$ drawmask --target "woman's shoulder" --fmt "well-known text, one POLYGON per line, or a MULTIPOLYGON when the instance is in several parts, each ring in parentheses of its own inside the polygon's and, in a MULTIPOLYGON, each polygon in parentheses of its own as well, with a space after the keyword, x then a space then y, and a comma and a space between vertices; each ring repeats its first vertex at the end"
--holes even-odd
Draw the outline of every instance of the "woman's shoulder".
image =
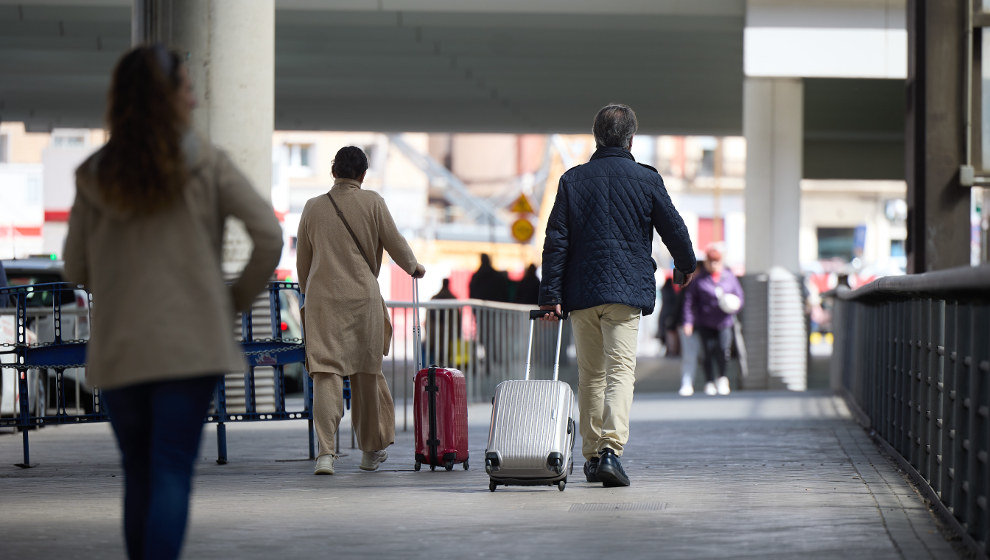
POLYGON ((384 204, 384 198, 376 191, 361 188, 354 191, 354 195, 364 202, 375 204, 384 204))
POLYGON ((324 204, 324 203, 329 204, 329 201, 325 193, 320 195, 312 197, 305 202, 304 207, 302 211, 302 215, 307 215, 312 212, 314 207, 324 204))
POLYGON ((378 213, 385 211, 389 211, 384 199, 378 192, 364 189, 355 189, 352 193, 359 206, 366 211, 378 213))
POLYGON ((214 166, 220 163, 224 163, 230 159, 224 151, 211 143, 196 132, 192 130, 188 130, 183 135, 181 142, 181 148, 188 168, 193 171, 202 166, 214 166))
POLYGON ((75 170, 75 176, 77 181, 89 183, 95 181, 98 171, 99 162, 102 160, 106 151, 106 145, 105 145, 87 157, 75 170))

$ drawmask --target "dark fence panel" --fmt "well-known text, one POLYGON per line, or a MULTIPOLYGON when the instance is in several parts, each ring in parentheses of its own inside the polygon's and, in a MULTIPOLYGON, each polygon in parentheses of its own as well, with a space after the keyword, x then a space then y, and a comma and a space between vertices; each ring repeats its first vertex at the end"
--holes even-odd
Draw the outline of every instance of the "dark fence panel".
MULTIPOLYGON (((0 427, 15 427, 23 433, 23 467, 31 467, 29 438, 31 429, 49 425, 103 422, 109 420, 98 388, 84 385, 86 343, 89 333, 90 296, 85 292, 65 282, 0 288, 0 404, 0 427)), ((312 383, 302 366, 305 357, 301 331, 298 322, 298 284, 273 282, 251 312, 240 314, 237 319, 241 341, 248 367, 243 373, 229 374, 218 382, 212 408, 205 421, 217 423, 218 463, 227 463, 226 422, 237 422, 305 419, 309 420, 309 457, 314 459, 314 435, 312 423, 312 383), (287 380, 303 390, 303 401, 286 404, 287 380), (258 391, 259 385, 265 385, 265 392, 258 391), (230 400, 231 389, 237 398, 230 400)))
POLYGON ((900 277, 882 278, 858 290, 841 293, 835 309, 836 341, 831 373, 833 387, 843 392, 863 421, 912 474, 933 503, 959 531, 970 546, 986 556, 990 551, 990 528, 988 506, 990 428, 990 265, 900 277))

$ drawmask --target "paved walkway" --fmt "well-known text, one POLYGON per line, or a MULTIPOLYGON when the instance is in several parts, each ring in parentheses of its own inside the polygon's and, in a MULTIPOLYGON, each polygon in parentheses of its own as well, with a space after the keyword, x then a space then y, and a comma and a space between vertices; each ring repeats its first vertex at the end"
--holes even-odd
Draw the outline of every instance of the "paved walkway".
MULTIPOLYGON (((400 432, 380 473, 359 471, 360 453, 346 448, 350 431, 344 423, 344 456, 334 476, 314 476, 307 455, 306 424, 302 420, 228 426, 229 465, 215 464, 215 428, 207 425, 184 557, 196 559, 346 558, 693 558, 958 558, 916 491, 850 418, 843 401, 824 393, 738 393, 725 397, 680 397, 670 394, 637 394, 633 412, 632 438, 622 461, 633 482, 630 488, 608 489, 582 481, 580 457, 564 493, 552 487, 501 487, 491 494, 482 461, 491 406, 474 404, 470 409, 471 470, 413 472, 412 432, 400 432)), ((0 558, 124 558, 121 528, 121 476, 109 425, 50 426, 31 435, 33 468, 23 470, 12 465, 21 461, 21 437, 0 434, 0 558)))

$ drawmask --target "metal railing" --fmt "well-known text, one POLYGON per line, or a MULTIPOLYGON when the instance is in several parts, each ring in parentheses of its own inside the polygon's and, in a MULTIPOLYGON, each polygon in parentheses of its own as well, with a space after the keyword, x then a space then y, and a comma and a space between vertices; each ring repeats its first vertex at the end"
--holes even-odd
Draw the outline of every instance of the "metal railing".
MULTIPOLYGON (((4 336, 0 341, 0 426, 21 429, 23 440, 23 467, 30 467, 30 429, 50 425, 104 422, 109 419, 98 387, 85 387, 84 372, 90 301, 87 295, 83 309, 78 307, 74 294, 82 291, 67 283, 53 283, 0 288, 0 327, 4 336), (68 398, 74 391, 76 398, 72 406, 67 406, 68 398)), ((300 332, 296 337, 283 331, 283 323, 291 323, 291 301, 283 296, 299 291, 297 284, 273 282, 257 307, 252 312, 237 315, 242 347, 248 367, 243 374, 229 374, 218 382, 212 407, 205 421, 217 423, 218 463, 227 463, 226 423, 232 422, 309 419, 309 457, 314 458, 314 436, 312 422, 312 383, 303 372, 304 350, 300 332), (301 402, 286 403, 286 367, 299 364, 296 373, 303 392, 301 402), (264 371, 268 389, 266 395, 259 395, 258 370, 264 371), (236 394, 236 402, 228 403, 231 390, 236 394)))
MULTIPOLYGON (((422 323, 422 348, 427 364, 459 369, 465 374, 468 402, 482 402, 491 400, 496 384, 508 379, 524 378, 527 349, 526 333, 529 326, 529 312, 533 306, 469 299, 465 300, 432 300, 420 302, 420 319, 422 323)), ((404 301, 387 301, 393 328, 393 336, 390 354, 383 363, 383 371, 390 382, 397 409, 402 406, 401 429, 409 429, 414 376, 419 367, 415 363, 413 336, 413 303, 404 301)), ((557 328, 551 324, 538 321, 535 326, 532 377, 552 379, 557 328)), ((561 379, 576 384, 576 368, 565 360, 570 330, 568 321, 564 326, 565 336, 562 347, 561 379)))
POLYGON ((901 277, 882 278, 860 289, 840 293, 834 310, 835 342, 831 373, 833 387, 843 393, 882 444, 912 474, 935 507, 970 547, 984 555, 990 554, 988 512, 990 424, 990 265, 976 268, 962 268, 901 277))
MULTIPOLYGON (((84 297, 85 307, 78 308, 76 294, 83 292, 68 283, 0 288, 0 327, 7 336, 0 341, 0 402, 0 427, 15 427, 23 432, 23 466, 30 466, 29 429, 49 425, 103 422, 109 420, 98 388, 84 385, 86 341, 89 335, 89 296, 84 297)), ((244 372, 227 374, 218 384, 207 422, 217 423, 217 463, 227 463, 226 422, 307 419, 309 424, 309 457, 314 458, 314 435, 312 421, 312 381, 303 368, 305 357, 298 305, 298 284, 274 281, 249 313, 238 314, 237 330, 248 366, 244 372), (287 399, 289 382, 303 397, 287 399)), ((499 381, 523 377, 527 350, 525 337, 531 306, 471 300, 433 300, 420 303, 421 349, 428 364, 461 369, 465 373, 469 401, 478 402, 490 399, 499 381)), ((412 302, 387 302, 394 333, 390 353, 383 363, 383 372, 389 378, 397 408, 402 407, 401 429, 409 430, 414 377, 417 368, 414 349, 412 302)), ((556 331, 551 325, 538 322, 534 338, 533 377, 551 377, 556 331)), ((576 380, 575 369, 562 364, 561 379, 576 380)))

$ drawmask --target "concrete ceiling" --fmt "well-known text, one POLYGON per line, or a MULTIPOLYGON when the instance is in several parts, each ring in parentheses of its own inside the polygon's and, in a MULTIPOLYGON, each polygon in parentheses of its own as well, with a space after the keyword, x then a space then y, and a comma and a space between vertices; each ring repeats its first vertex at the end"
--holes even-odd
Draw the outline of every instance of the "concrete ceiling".
MULTIPOLYGON (((637 110, 642 134, 742 135, 744 0, 341 0, 276 0, 275 37, 275 129, 467 132, 588 132, 596 109, 612 101, 630 104, 637 110)), ((131 8, 130 0, 0 0, 0 121, 24 121, 32 131, 58 127, 101 127, 109 78, 115 60, 130 46, 131 8)), ((805 176, 811 178, 903 178, 904 85, 902 80, 805 79, 805 176)))
POLYGON ((364 128, 369 119, 390 130, 512 130, 522 132, 586 132, 597 109, 611 101, 623 102, 637 109, 643 131, 675 133, 739 133, 742 121, 742 17, 683 15, 497 14, 447 13, 321 12, 278 12, 276 27, 276 120, 289 128, 364 128))
MULTIPOLYGON (((280 0, 276 2, 275 128, 279 129, 427 131, 587 132, 596 109, 609 101, 628 103, 638 110, 642 132, 677 134, 740 134, 742 125, 742 49, 744 0, 618 0, 608 3, 586 0, 546 0, 486 2, 463 0, 280 0)), ((131 8, 127 0, 0 0, 0 120, 27 122, 34 130, 56 127, 100 127, 110 72, 117 58, 130 44, 131 8)))
POLYGON ((804 79, 804 128, 803 177, 811 179, 870 179, 903 180, 905 176, 905 143, 906 87, 904 81, 889 79, 817 79, 804 79))

